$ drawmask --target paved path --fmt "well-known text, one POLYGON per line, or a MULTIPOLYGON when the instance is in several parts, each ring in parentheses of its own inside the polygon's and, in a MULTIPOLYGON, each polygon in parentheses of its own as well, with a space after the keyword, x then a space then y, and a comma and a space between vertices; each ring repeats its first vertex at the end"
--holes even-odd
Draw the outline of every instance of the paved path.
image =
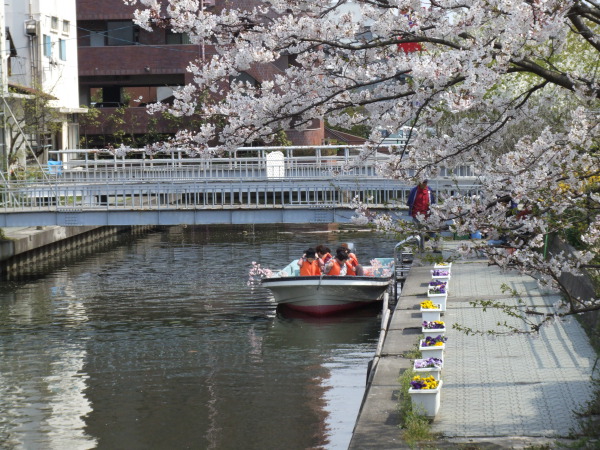
MULTIPOLYGON (((471 307, 469 300, 492 299, 515 305, 516 300, 500 289, 503 283, 518 291, 526 304, 550 310, 559 297, 539 289, 534 279, 514 273, 504 273, 482 260, 453 263, 447 309, 443 319, 446 323, 448 340, 444 356, 443 384, 440 410, 432 425, 432 431, 441 435, 440 447, 467 443, 492 446, 498 448, 519 448, 553 442, 558 437, 567 437, 572 430, 577 428, 577 418, 573 411, 581 408, 590 398, 593 389, 590 379, 596 355, 584 331, 574 318, 542 328, 538 336, 521 335, 493 336, 467 335, 451 328, 454 322, 479 330, 499 329, 496 323, 506 321, 508 316, 496 310, 471 307)), ((412 361, 402 357, 402 353, 413 348, 420 333, 420 314, 417 306, 426 296, 426 287, 430 279, 430 266, 414 266, 411 271, 392 320, 373 382, 356 425, 350 448, 404 448, 397 425, 398 376, 407 368, 412 367, 412 361)), ((456 243, 446 243, 445 251, 456 243)), ((517 319, 512 319, 512 324, 521 325, 517 319)))
MULTIPOLYGON (((442 406, 433 426, 433 431, 448 437, 488 437, 509 436, 564 437, 577 426, 576 417, 570 412, 577 409, 590 398, 592 391, 590 376, 596 356, 585 333, 574 318, 542 328, 539 335, 515 335, 490 337, 469 335, 449 328, 443 376, 442 406)), ((499 269, 483 263, 471 264, 454 264, 447 312, 444 317, 447 327, 456 322, 479 330, 502 329, 496 324, 508 320, 503 312, 493 309, 473 308, 463 297, 478 297, 483 299, 502 294, 500 285, 505 282, 522 294, 521 299, 548 312, 559 297, 552 295, 541 295, 532 278, 500 273, 499 269)), ((514 298, 503 298, 506 303, 515 304, 514 298)), ((514 318, 511 322, 518 326, 520 321, 514 318)))

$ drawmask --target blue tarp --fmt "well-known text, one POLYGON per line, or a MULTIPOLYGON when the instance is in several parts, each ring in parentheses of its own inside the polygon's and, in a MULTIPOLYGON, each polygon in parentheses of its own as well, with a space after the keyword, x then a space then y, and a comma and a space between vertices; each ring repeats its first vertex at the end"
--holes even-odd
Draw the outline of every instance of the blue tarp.
POLYGON ((50 174, 54 174, 61 175, 62 173, 62 162, 58 161, 49 160, 47 164, 48 166, 48 173, 50 174))

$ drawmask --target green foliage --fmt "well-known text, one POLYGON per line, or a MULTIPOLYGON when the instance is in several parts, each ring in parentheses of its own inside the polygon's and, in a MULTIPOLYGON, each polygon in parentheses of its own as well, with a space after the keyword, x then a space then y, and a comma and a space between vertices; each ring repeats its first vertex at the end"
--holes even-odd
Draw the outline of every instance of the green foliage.
MULTIPOLYGON (((368 138, 371 132, 371 127, 366 125, 358 124, 352 126, 348 128, 340 126, 333 126, 325 120, 325 125, 329 128, 340 131, 352 134, 352 135, 365 138, 366 139, 368 138)), ((358 113, 360 113, 363 108, 348 108, 343 111, 344 114, 348 114, 350 116, 354 116, 358 113)))
POLYGON ((42 169, 34 166, 35 167, 25 167, 27 168, 19 167, 12 171, 11 178, 15 180, 36 180, 43 179, 44 175, 42 169))
MULTIPOLYGON (((100 124, 99 116, 100 112, 98 108, 94 106, 90 106, 82 105, 82 107, 88 109, 87 113, 79 115, 79 122, 81 129, 85 131, 90 127, 98 127, 100 124)), ((90 143, 87 135, 84 131, 84 134, 80 136, 80 142, 81 148, 89 148, 90 143)))
POLYGON ((420 349, 419 347, 419 343, 417 342, 414 347, 414 348, 408 351, 402 353, 402 357, 404 358, 411 359, 417 359, 422 358, 422 354, 420 349))
POLYGON ((421 256, 421 261, 425 264, 431 265, 438 264, 445 262, 452 262, 452 260, 444 258, 441 253, 429 253, 421 256))
POLYGON ((398 380, 400 384, 398 410, 403 440, 412 448, 419 442, 435 440, 434 434, 432 433, 429 419, 418 410, 414 409, 408 390, 410 387, 410 382, 415 374, 412 368, 404 371, 398 380))
MULTIPOLYGON (((594 386, 594 390, 593 397, 583 406, 581 410, 576 412, 580 419, 578 423, 578 429, 571 429, 571 438, 576 440, 568 445, 563 446, 567 448, 580 449, 600 448, 600 379, 596 378, 592 378, 592 382, 594 386)), ((597 359, 596 364, 599 364, 597 359)))
POLYGON ((293 143, 289 139, 287 135, 284 130, 279 130, 276 134, 273 144, 277 146, 291 146, 293 143))
POLYGON ((6 115, 5 120, 0 124, 7 138, 6 156, 9 167, 15 164, 21 156, 34 156, 28 154, 27 150, 31 149, 37 158, 42 154, 49 138, 62 130, 64 115, 51 105, 52 96, 42 91, 35 85, 23 93, 24 88, 9 87, 9 91, 14 94, 6 98, 7 103, 10 108, 10 113, 6 115))
MULTIPOLYGON (((134 148, 139 148, 156 143, 166 141, 173 137, 174 133, 160 133, 160 128, 165 127, 170 130, 188 129, 195 130, 208 121, 201 112, 202 102, 209 98, 207 93, 203 93, 199 98, 195 114, 191 116, 178 116, 171 113, 167 110, 148 116, 142 120, 147 124, 143 127, 139 114, 131 113, 130 108, 135 107, 139 112, 138 104, 132 100, 132 94, 126 89, 122 89, 121 93, 120 106, 113 108, 97 108, 89 105, 89 113, 80 120, 82 133, 81 143, 84 148, 93 148, 125 145, 134 148), (144 133, 135 133, 141 129, 145 129, 144 133)), ((92 102, 102 103, 102 89, 97 89, 92 98, 92 102)), ((214 119, 213 123, 218 127, 226 124, 224 120, 214 119)))

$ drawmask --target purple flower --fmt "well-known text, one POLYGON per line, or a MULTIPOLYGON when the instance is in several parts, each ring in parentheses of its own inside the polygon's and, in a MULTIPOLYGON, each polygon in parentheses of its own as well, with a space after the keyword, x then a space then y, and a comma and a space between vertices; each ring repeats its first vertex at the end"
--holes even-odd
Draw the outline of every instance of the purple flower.
POLYGON ((441 329, 445 328, 445 323, 441 321, 433 321, 429 322, 425 321, 422 323, 422 327, 426 329, 441 329))
POLYGON ((425 386, 424 385, 423 381, 419 380, 414 380, 410 382, 412 388, 415 389, 421 389, 425 386))
POLYGON ((429 292, 432 293, 445 293, 446 291, 447 282, 445 281, 438 280, 434 280, 429 283, 429 292))
POLYGON ((441 368, 443 363, 442 359, 438 358, 430 358, 426 359, 419 359, 415 360, 414 367, 415 369, 434 368, 441 368))
POLYGON ((440 335, 436 336, 438 337, 433 337, 429 336, 424 339, 421 345, 423 347, 427 347, 438 346, 442 345, 447 341, 447 337, 440 335))

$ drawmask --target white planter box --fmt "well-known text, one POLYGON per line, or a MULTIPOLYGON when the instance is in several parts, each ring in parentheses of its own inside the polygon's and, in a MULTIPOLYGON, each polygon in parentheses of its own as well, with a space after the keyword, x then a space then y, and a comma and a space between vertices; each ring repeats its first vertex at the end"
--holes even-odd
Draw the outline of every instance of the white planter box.
POLYGON ((446 264, 436 264, 434 265, 434 269, 438 269, 447 270, 450 272, 451 272, 452 263, 448 263, 446 264))
POLYGON ((422 332, 424 336, 424 338, 430 337, 434 338, 440 335, 444 336, 447 328, 435 329, 422 328, 422 332))
POLYGON ((439 410, 441 399, 441 390, 443 382, 441 379, 436 389, 417 389, 409 388, 409 394, 413 403, 413 408, 418 411, 423 412, 428 418, 434 418, 439 410))
POLYGON ((413 369, 416 374, 421 376, 424 377, 430 376, 430 375, 434 377, 434 379, 439 381, 441 378, 441 368, 423 368, 419 369, 413 369))
POLYGON ((432 301, 442 298, 447 297, 448 293, 449 292, 441 293, 435 293, 430 290, 429 289, 427 294, 429 299, 433 300, 432 301))
POLYGON ((426 322, 435 321, 439 321, 442 310, 440 309, 426 309, 422 308, 420 309, 422 316, 422 321, 428 321, 426 322))
POLYGON ((440 306, 440 310, 443 312, 447 311, 446 310, 447 298, 448 294, 447 293, 443 294, 428 294, 428 298, 435 304, 439 304, 440 306))
POLYGON ((445 348, 445 344, 438 346, 425 347, 421 344, 425 341, 421 339, 419 349, 421 352, 423 359, 434 358, 438 358, 443 360, 443 353, 445 348))

